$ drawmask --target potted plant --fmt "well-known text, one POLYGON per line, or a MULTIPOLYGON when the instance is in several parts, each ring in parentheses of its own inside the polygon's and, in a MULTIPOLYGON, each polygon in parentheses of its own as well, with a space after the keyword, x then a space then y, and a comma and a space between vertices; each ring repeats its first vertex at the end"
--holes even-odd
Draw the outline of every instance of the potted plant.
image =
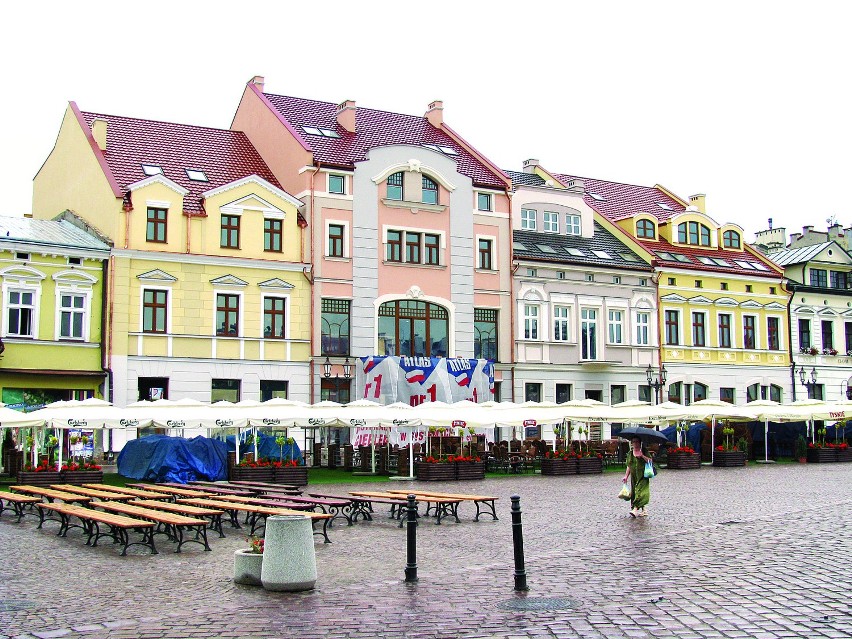
POLYGON ((807 455, 807 463, 829 463, 837 461, 837 455, 835 449, 826 443, 825 439, 827 430, 824 425, 815 430, 816 437, 814 442, 808 444, 807 455))
POLYGON ((594 474, 603 472, 603 455, 587 449, 588 450, 578 452, 577 469, 577 474, 594 474))
MULTIPOLYGON (((740 467, 745 466, 747 457, 745 451, 734 445, 733 440, 734 432, 734 428, 730 426, 725 426, 722 428, 723 440, 723 444, 716 447, 713 456, 713 466, 720 467, 740 467)), ((747 446, 747 442, 742 438, 739 440, 747 446)))
POLYGON ((800 435, 797 439, 795 443, 794 455, 799 463, 807 463, 807 454, 808 448, 806 440, 804 436, 800 435))
POLYGON ((567 475, 576 475, 578 466, 578 455, 573 451, 562 449, 554 451, 547 451, 544 458, 541 463, 541 474, 558 476, 567 475))
POLYGON ((264 547, 264 539, 256 536, 252 536, 245 539, 249 542, 249 547, 236 550, 234 557, 234 573, 233 582, 241 584, 258 586, 262 585, 261 579, 261 575, 264 547))
POLYGON ((479 456, 448 456, 448 462, 455 466, 455 479, 462 480, 468 480, 485 479, 485 465, 479 456))
POLYGON ((834 449, 836 453, 836 461, 841 462, 848 462, 852 461, 852 451, 849 447, 847 442, 844 441, 831 445, 834 449))
POLYGON ((18 483, 22 484, 38 486, 46 486, 61 483, 59 473, 54 465, 50 464, 46 461, 43 461, 34 467, 31 463, 24 464, 22 470, 18 472, 18 483))
POLYGON ((447 481, 456 479, 456 470, 454 464, 447 463, 447 459, 440 457, 434 457, 430 455, 422 461, 415 464, 415 475, 417 479, 424 481, 447 481))
POLYGON ((103 472, 101 466, 90 462, 84 462, 80 463, 73 461, 67 463, 62 465, 59 472, 59 478, 61 483, 65 483, 73 485, 82 485, 88 483, 103 483, 103 472))
POLYGON ((308 484, 308 474, 307 467, 302 463, 295 459, 290 459, 285 461, 279 461, 273 464, 273 482, 279 484, 284 484, 300 486, 304 486, 308 484))
POLYGON ((679 447, 674 447, 669 449, 667 455, 668 455, 667 468, 680 470, 687 469, 697 469, 701 467, 701 463, 700 454, 695 451, 691 446, 683 446, 679 447))

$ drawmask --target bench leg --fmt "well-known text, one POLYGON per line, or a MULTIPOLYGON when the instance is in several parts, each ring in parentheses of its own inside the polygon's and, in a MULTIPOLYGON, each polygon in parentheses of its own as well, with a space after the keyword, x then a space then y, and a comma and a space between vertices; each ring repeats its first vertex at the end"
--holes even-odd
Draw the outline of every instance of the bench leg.
MULTIPOLYGON (((322 519, 323 524, 322 529, 323 530, 319 531, 314 530, 312 534, 324 536, 324 543, 332 543, 328 536, 327 532, 327 528, 330 523, 333 519, 322 519)), ((316 524, 318 520, 312 518, 312 527, 316 524)))
POLYGON ((476 509, 476 515, 473 521, 479 521, 480 514, 490 514, 495 522, 499 519, 496 514, 495 500, 483 501, 475 501, 476 509))

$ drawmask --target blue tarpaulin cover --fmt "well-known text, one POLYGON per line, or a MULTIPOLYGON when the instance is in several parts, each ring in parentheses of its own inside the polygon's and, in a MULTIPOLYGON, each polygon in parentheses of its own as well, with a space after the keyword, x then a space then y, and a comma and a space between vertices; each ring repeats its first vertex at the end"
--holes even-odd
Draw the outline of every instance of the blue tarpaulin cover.
POLYGON ((184 483, 200 480, 216 481, 228 479, 228 449, 225 442, 200 436, 190 439, 160 435, 151 435, 137 439, 128 441, 118 456, 117 468, 120 475, 133 479, 160 482, 173 482, 184 483))
MULTIPOLYGON (((258 459, 265 459, 286 461, 292 459, 296 460, 299 464, 303 464, 302 453, 295 441, 292 445, 285 444, 282 449, 275 441, 275 436, 260 432, 257 432, 258 444, 257 449, 258 455, 258 459)), ((248 453, 254 453, 254 444, 249 442, 248 437, 248 433, 242 433, 240 445, 240 460, 248 453)), ((235 439, 233 435, 229 435, 227 438, 228 451, 234 451, 235 447, 235 439)))

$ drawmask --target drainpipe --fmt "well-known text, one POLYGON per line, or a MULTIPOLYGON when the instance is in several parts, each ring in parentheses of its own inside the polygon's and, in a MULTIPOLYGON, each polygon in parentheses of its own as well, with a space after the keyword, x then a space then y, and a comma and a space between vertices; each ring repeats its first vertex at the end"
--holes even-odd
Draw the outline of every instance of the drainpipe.
MULTIPOLYGON (((657 271, 652 276, 652 280, 654 284, 656 298, 658 317, 657 326, 658 348, 658 369, 663 363, 663 343, 662 326, 661 322, 663 321, 661 302, 659 287, 659 282, 662 272, 657 271)), ((662 388, 661 386, 660 395, 660 400, 663 400, 662 388)), ((651 266, 654 267, 656 264, 656 260, 652 260, 651 266)), ((661 401, 657 403, 663 403, 661 401)))
POLYGON ((513 221, 512 198, 510 194, 510 186, 505 187, 508 204, 509 221, 508 222, 508 249, 507 253, 510 257, 510 264, 511 266, 509 288, 510 296, 510 335, 511 339, 510 360, 511 384, 511 401, 514 402, 515 396, 515 365, 516 357, 515 348, 516 344, 515 337, 514 314, 515 303, 514 286, 514 275, 519 265, 515 265, 511 260, 512 256, 513 234, 513 221))
MULTIPOLYGON (((314 358, 315 354, 314 350, 315 346, 315 327, 317 323, 315 320, 315 306, 314 275, 312 272, 310 280, 311 285, 310 296, 310 363, 309 367, 310 383, 310 402, 314 404, 315 392, 315 362, 314 358)), ((311 175, 310 182, 310 213, 311 219, 309 222, 310 229, 309 240, 309 249, 311 260, 311 264, 314 264, 315 258, 314 229, 316 225, 315 196, 315 178, 321 168, 321 162, 316 160, 316 167, 311 175)))
MULTIPOLYGON (((103 347, 105 343, 111 345, 111 332, 109 329, 110 324, 108 319, 109 305, 112 299, 112 278, 110 275, 110 266, 113 258, 111 256, 106 260, 102 261, 102 281, 101 326, 101 349, 102 369, 106 374, 105 390, 104 394, 107 401, 113 402, 113 374, 111 368, 111 363, 107 349, 103 347)), ((109 451, 105 450, 103 452, 112 452, 112 436, 109 432, 109 451)), ((105 433, 110 430, 106 429, 105 433)), ((102 447, 104 443, 102 440, 102 447)))
POLYGON ((512 373, 511 394, 511 401, 515 402, 515 372, 516 350, 517 345, 516 340, 515 313, 514 277, 520 266, 519 262, 512 262, 511 267, 512 293, 510 302, 511 342, 511 369, 512 373))
POLYGON ((792 401, 796 401, 796 391, 795 364, 793 351, 792 330, 792 302, 794 291, 788 290, 783 279, 781 282, 781 289, 788 294, 787 308, 788 346, 788 352, 790 359, 791 388, 792 390, 792 401))

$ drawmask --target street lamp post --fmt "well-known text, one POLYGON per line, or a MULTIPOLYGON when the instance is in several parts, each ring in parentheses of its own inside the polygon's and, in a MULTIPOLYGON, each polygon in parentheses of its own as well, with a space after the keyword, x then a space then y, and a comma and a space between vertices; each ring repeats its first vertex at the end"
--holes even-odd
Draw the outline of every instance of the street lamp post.
POLYGON ((650 363, 646 371, 646 379, 648 384, 654 391, 654 404, 660 404, 662 399, 661 390, 665 386, 666 380, 667 372, 663 364, 660 365, 659 371, 655 373, 653 368, 650 363))
MULTIPOLYGON (((352 365, 347 355, 342 365, 343 373, 342 379, 336 371, 333 376, 335 393, 334 400, 340 403, 340 397, 341 381, 345 380, 347 387, 349 387, 352 371, 352 365)), ((332 364, 330 361, 329 357, 326 357, 323 366, 323 375, 325 379, 332 379, 332 364)), ((349 397, 347 395, 347 402, 349 401, 349 397)))
MULTIPOLYGON (((798 371, 799 378, 802 385, 806 387, 809 399, 815 399, 818 375, 815 367, 812 367, 809 379, 808 375, 803 366, 798 371)), ((847 389, 847 397, 851 396, 847 389)))

